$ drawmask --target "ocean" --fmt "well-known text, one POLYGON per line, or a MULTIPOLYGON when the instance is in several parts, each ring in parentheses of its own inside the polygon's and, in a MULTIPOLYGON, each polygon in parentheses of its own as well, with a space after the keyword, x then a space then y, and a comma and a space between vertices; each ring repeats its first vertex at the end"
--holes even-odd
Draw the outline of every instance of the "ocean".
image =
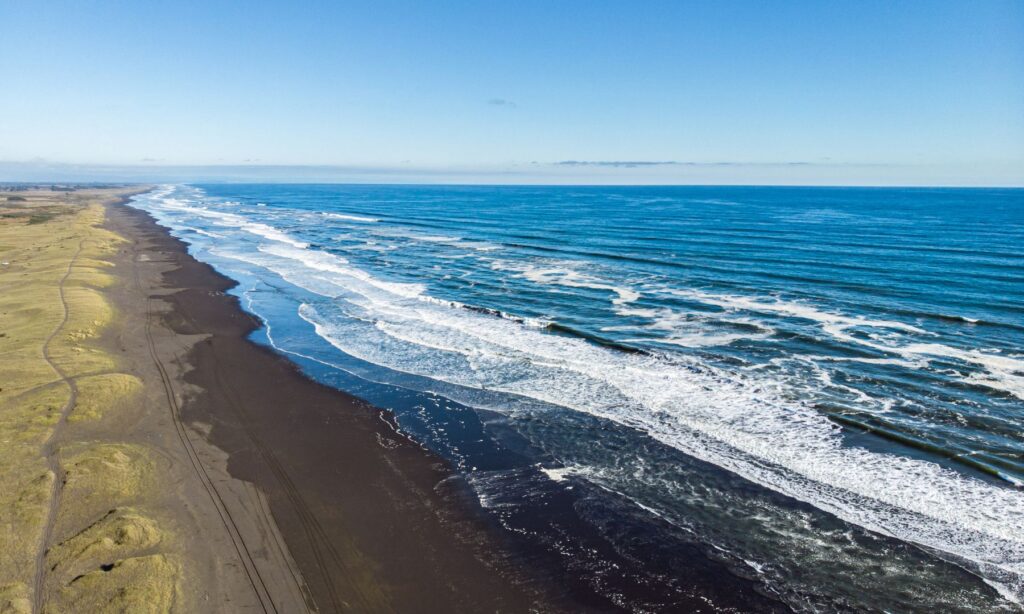
POLYGON ((579 599, 631 611, 660 611, 697 596, 713 611, 756 609, 766 596, 796 611, 1019 611, 1024 597, 1024 191, 1008 189, 919 189, 736 187, 559 187, 252 185, 165 185, 132 201, 189 244, 191 254, 240 283, 232 292, 266 325, 252 337, 293 359, 308 375, 389 410, 399 429, 448 461, 484 516, 539 565, 549 565, 579 599))

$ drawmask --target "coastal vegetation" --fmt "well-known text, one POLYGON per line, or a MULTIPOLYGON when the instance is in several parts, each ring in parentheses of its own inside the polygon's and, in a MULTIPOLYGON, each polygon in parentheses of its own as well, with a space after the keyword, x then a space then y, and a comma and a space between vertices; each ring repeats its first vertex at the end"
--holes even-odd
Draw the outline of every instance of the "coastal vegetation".
POLYGON ((110 259, 124 239, 104 229, 104 202, 118 196, 115 190, 83 190, 70 193, 27 189, 0 203, 0 502, 0 613, 87 611, 168 611, 180 590, 184 556, 175 549, 174 529, 151 502, 162 472, 153 451, 144 444, 119 437, 120 429, 96 427, 124 419, 140 401, 141 380, 125 370, 103 336, 116 314, 104 291, 115 283, 110 259))

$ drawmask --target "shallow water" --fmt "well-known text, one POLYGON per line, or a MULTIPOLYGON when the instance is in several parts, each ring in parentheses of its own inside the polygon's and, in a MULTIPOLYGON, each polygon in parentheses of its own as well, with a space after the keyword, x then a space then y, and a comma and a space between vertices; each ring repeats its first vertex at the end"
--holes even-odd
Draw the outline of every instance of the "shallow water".
POLYGON ((189 243, 193 254, 238 281, 243 304, 268 324, 256 338, 287 353, 314 376, 394 411, 399 426, 457 466, 489 514, 542 549, 565 550, 592 589, 628 610, 655 609, 673 601, 657 590, 690 591, 672 548, 692 547, 720 567, 797 610, 872 609, 967 611, 1018 608, 1024 592, 1024 192, 1018 190, 663 187, 653 188, 213 185, 164 187, 134 201, 189 243), (536 524, 548 502, 572 490, 574 522, 592 528, 613 554, 577 550, 536 524), (600 575, 614 556, 634 561, 635 585, 660 589, 625 591, 600 575), (609 528, 618 523, 653 527, 642 540, 609 528))

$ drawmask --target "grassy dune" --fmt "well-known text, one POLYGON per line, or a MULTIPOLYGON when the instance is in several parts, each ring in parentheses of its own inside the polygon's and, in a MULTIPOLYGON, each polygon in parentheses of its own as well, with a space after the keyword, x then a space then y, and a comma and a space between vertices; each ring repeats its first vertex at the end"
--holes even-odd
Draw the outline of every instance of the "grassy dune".
POLYGON ((90 611, 166 612, 178 597, 184 558, 176 548, 173 531, 150 502, 162 478, 154 451, 137 442, 118 440, 117 428, 97 428, 115 422, 139 403, 142 384, 135 376, 119 371, 118 357, 103 347, 103 332, 117 315, 103 291, 115 283, 109 259, 123 239, 101 228, 105 214, 100 201, 117 197, 116 190, 65 193, 31 190, 19 193, 0 192, 0 613, 90 611))

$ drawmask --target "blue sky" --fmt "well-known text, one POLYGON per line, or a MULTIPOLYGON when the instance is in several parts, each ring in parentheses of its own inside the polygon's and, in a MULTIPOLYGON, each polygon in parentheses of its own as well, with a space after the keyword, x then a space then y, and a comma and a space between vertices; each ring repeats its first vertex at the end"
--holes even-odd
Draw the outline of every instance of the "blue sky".
POLYGON ((55 178, 243 178, 375 181, 542 183, 740 183, 1024 185, 1024 1, 880 2, 365 2, 47 2, 0 3, 0 180, 55 178))

